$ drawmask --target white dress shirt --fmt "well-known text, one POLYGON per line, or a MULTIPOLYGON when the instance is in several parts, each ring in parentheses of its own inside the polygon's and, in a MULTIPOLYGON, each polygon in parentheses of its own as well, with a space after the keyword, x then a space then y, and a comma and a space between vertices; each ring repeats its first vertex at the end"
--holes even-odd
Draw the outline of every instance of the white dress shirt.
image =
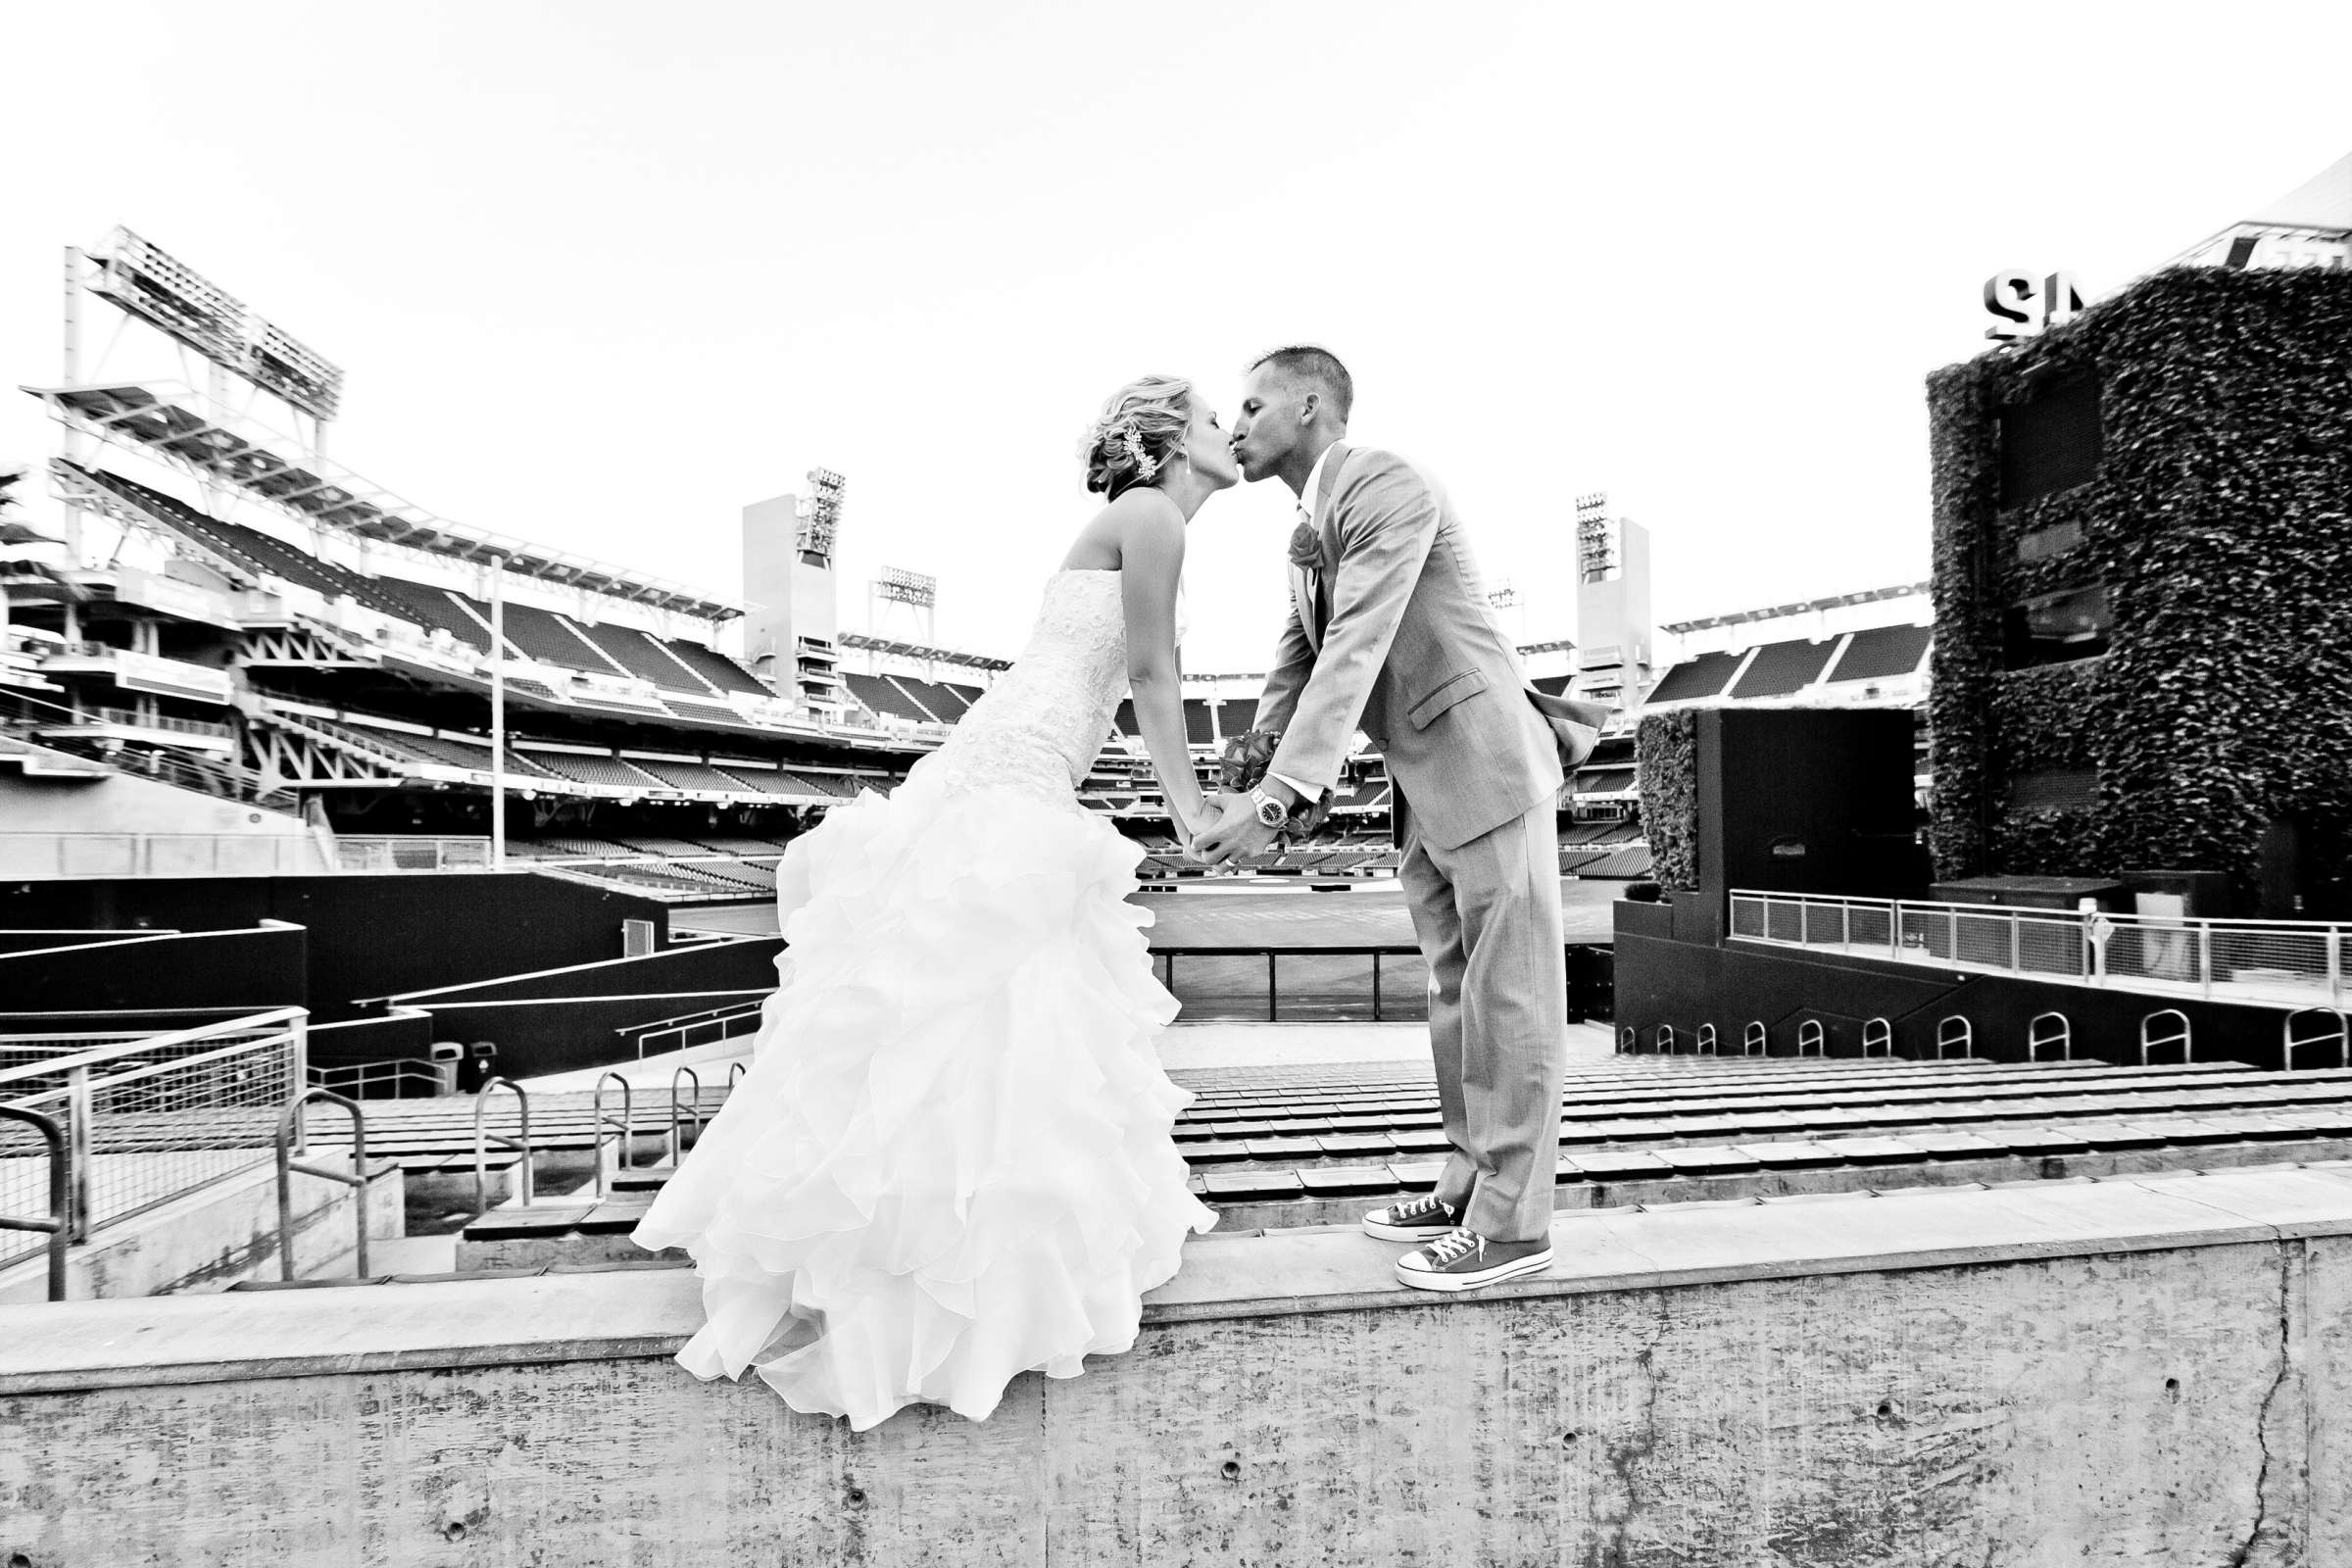
MULTIPOLYGON (((1306 479, 1296 505, 1299 519, 1312 525, 1316 499, 1319 495, 1320 477, 1330 453, 1338 443, 1334 442, 1319 455, 1306 479)), ((1301 803, 1312 802, 1320 797, 1321 791, 1285 775, 1273 774, 1273 776, 1290 788, 1301 803)), ((1300 604, 1298 609, 1301 618, 1312 613, 1312 605, 1300 604)))

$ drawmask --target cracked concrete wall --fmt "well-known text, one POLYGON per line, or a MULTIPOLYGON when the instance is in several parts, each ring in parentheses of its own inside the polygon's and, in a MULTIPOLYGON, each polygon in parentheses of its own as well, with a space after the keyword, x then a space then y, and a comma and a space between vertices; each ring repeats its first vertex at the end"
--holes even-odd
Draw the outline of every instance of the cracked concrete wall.
POLYGON ((2345 1477, 2352 1474, 2352 1239, 2322 1238, 1878 1273, 1161 1324, 1079 1380, 1020 1379, 988 1423, 917 1410, 863 1435, 788 1411, 760 1386, 699 1385, 663 1357, 248 1381, 21 1397, 0 1406, 0 1558, 50 1568, 157 1560, 181 1564, 937 1564, 1575 1565, 1579 1568, 2021 1567, 2352 1564, 2345 1477))

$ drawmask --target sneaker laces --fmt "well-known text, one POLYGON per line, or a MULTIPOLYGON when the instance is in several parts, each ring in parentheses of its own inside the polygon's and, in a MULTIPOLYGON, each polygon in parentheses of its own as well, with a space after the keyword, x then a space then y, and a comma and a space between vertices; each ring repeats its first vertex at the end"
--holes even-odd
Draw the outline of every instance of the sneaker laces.
POLYGON ((1397 1223, 1411 1223, 1435 1212, 1449 1212, 1445 1204, 1432 1194, 1397 1204, 1391 1211, 1391 1221, 1397 1223))
POLYGON ((1466 1229, 1459 1229, 1448 1233, 1428 1245, 1426 1250, 1434 1265, 1446 1267, 1475 1252, 1483 1252, 1484 1238, 1466 1229))

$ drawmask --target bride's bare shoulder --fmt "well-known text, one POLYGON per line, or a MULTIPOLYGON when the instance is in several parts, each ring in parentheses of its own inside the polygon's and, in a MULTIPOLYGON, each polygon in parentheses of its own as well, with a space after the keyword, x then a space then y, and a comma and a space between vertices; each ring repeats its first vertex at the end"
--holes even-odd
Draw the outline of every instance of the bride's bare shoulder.
POLYGON ((1063 569, 1119 569, 1134 549, 1165 548, 1171 540, 1182 541, 1185 519, 1170 500, 1154 489, 1139 486, 1128 489, 1102 506, 1082 530, 1063 561, 1063 569))

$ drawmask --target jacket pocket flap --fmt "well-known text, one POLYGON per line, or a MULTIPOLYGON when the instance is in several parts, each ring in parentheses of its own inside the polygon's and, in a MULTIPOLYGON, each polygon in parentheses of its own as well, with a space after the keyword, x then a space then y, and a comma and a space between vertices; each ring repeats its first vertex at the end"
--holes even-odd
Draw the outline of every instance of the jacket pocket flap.
POLYGON ((1414 702, 1407 712, 1408 722, 1417 730, 1425 728, 1435 717, 1461 701, 1486 689, 1490 683, 1484 671, 1470 669, 1451 676, 1414 702))

